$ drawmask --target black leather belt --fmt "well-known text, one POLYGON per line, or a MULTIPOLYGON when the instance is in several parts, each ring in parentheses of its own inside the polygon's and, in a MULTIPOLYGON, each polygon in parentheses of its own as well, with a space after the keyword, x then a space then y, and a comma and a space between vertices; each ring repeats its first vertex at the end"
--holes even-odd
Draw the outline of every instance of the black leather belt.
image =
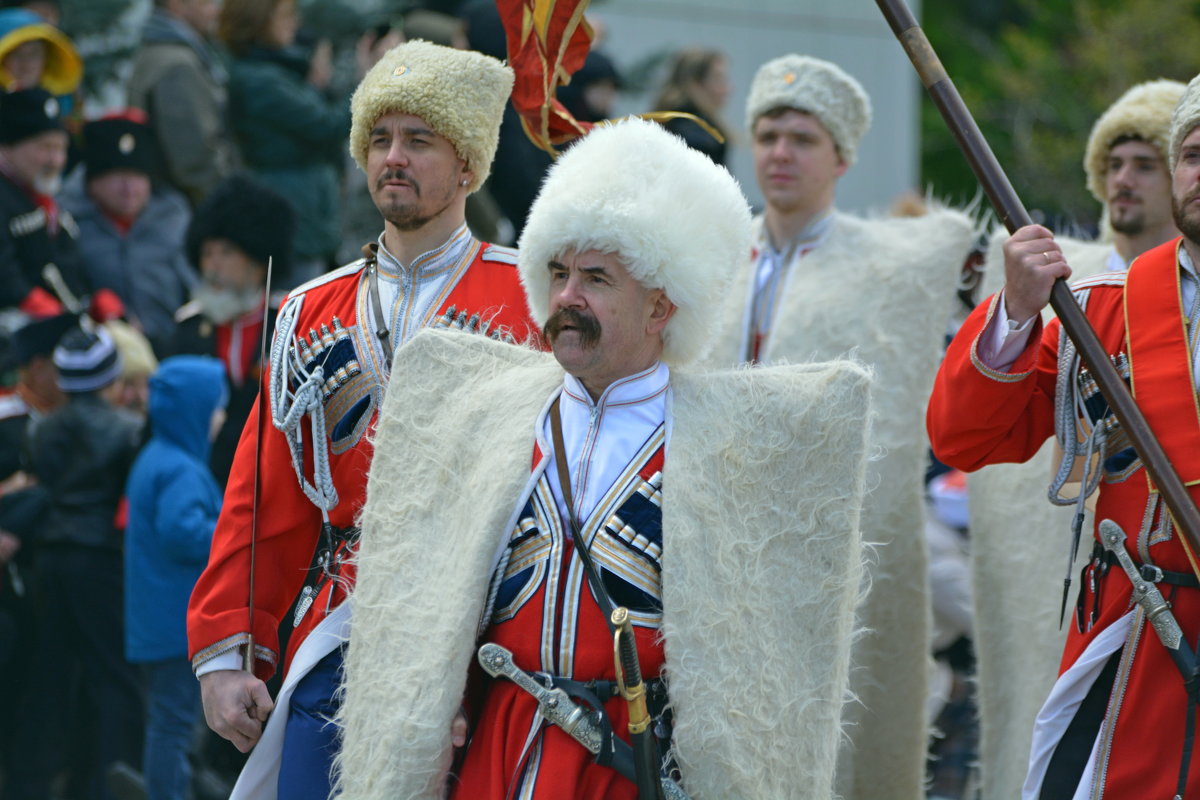
MULTIPOLYGON (((1134 562, 1144 580, 1154 583, 1159 583, 1190 588, 1200 588, 1200 580, 1192 573, 1174 572, 1162 569, 1156 565, 1134 562)), ((1117 564, 1116 555, 1110 551, 1104 550, 1098 542, 1093 550, 1093 559, 1099 559, 1107 568, 1117 564)))

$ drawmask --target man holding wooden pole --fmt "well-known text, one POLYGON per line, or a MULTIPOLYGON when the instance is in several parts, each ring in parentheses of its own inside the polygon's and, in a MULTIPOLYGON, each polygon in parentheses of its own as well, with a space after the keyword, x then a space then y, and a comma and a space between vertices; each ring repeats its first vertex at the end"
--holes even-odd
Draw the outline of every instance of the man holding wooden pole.
MULTIPOLYGON (((1036 719, 1024 798, 1189 797, 1200 794, 1200 765, 1192 764, 1197 715, 1196 636, 1200 621, 1200 586, 1190 552, 1140 454, 1131 447, 1127 426, 1118 421, 1056 319, 1043 325, 1040 315, 1055 280, 1071 272, 1049 230, 1030 224, 1017 230, 1005 247, 1006 289, 972 313, 951 345, 937 379, 928 414, 929 433, 938 458, 963 469, 1030 458, 1052 433, 1089 467, 1082 490, 1099 488, 1097 540, 1080 582, 1058 680, 1036 719)), ((1200 495, 1200 414, 1196 402, 1196 362, 1200 320, 1200 80, 1190 83, 1173 115, 1169 140, 1174 219, 1183 235, 1146 252, 1124 273, 1105 274, 1079 282, 1072 289, 1117 371, 1130 385, 1137 403, 1193 501, 1200 495)))

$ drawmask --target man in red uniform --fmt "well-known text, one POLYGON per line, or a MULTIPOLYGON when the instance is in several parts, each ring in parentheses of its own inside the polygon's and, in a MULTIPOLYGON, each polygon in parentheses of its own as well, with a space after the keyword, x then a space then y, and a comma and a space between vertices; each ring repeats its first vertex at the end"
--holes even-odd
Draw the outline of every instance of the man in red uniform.
POLYGON ((492 58, 417 41, 392 49, 368 72, 352 98, 351 153, 366 173, 371 194, 385 221, 384 232, 363 259, 296 288, 279 309, 264 390, 270 394, 250 416, 237 451, 207 569, 198 581, 188 612, 189 645, 210 726, 245 752, 258 742, 272 702, 263 682, 280 664, 286 673, 267 741, 259 745, 234 793, 295 798, 325 798, 329 792, 329 762, 336 748, 337 730, 326 722, 332 712, 348 609, 342 604, 354 582, 353 551, 371 456, 370 432, 382 399, 393 352, 420 328, 445 320, 524 340, 534 332, 515 267, 515 252, 474 240, 464 222, 464 202, 486 179, 495 149, 501 115, 513 81, 511 70, 492 58), (254 644, 253 673, 240 670, 250 641, 254 644), (292 628, 286 652, 281 651, 277 630, 292 628))
MULTIPOLYGON (((1006 288, 974 311, 951 344, 936 383, 926 419, 936 455, 948 464, 970 471, 990 463, 1028 459, 1053 432, 1069 455, 1097 464, 1083 491, 1099 486, 1096 520, 1112 520, 1126 533, 1128 551, 1145 578, 1157 582, 1192 649, 1200 622, 1200 586, 1179 535, 1124 433, 1054 320, 1043 326, 1040 315, 1054 280, 1071 272, 1049 230, 1033 224, 1016 232, 1005 246, 1006 288)), ((1111 554, 1097 546, 1085 571, 1058 678, 1036 721, 1024 798, 1191 797, 1200 792, 1200 773, 1190 746, 1198 709, 1140 606, 1131 601, 1131 581, 1111 554)), ((1200 305, 1196 267, 1200 259, 1200 77, 1191 82, 1174 112, 1169 142, 1174 218, 1182 235, 1137 257, 1127 272, 1102 274, 1076 283, 1073 289, 1118 370, 1128 377, 1137 402, 1193 497, 1200 499, 1200 421, 1196 409, 1195 365, 1200 305)))

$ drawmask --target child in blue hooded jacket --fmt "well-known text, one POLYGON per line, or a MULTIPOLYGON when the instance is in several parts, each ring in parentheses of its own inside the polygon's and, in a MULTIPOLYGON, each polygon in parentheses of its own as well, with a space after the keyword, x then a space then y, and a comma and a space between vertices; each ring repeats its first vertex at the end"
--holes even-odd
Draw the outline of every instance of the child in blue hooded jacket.
POLYGON ((207 562, 212 534, 221 506, 222 496, 208 465, 211 440, 222 421, 228 393, 222 364, 212 357, 187 355, 165 359, 149 382, 149 418, 152 436, 135 461, 127 483, 128 519, 125 535, 125 653, 130 662, 143 663, 147 681, 147 721, 143 767, 149 800, 186 797, 191 771, 187 755, 200 710, 200 691, 187 656, 186 609, 194 584, 207 562))

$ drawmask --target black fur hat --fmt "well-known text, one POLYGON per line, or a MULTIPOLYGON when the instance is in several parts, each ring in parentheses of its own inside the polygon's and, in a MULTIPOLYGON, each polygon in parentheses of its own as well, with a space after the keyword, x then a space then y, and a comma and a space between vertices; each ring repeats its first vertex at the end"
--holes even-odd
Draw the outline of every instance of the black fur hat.
POLYGON ((269 259, 273 259, 273 270, 284 271, 290 266, 295 223, 293 209, 284 197, 264 184, 245 175, 234 175, 222 182, 204 199, 195 212, 188 230, 186 243, 188 258, 196 268, 200 269, 200 255, 204 241, 214 239, 227 239, 265 268, 269 259))

